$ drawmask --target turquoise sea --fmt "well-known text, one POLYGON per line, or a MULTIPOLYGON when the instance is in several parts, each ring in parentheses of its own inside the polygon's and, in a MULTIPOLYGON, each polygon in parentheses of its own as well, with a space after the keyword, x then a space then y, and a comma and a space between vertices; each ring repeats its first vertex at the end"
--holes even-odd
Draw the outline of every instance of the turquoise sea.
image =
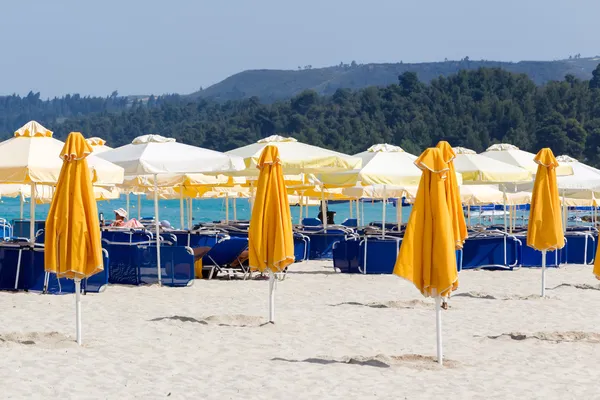
MULTIPOLYGON (((194 223, 224 220, 226 215, 225 199, 195 199, 192 203, 193 210, 192 215, 194 223)), ((180 200, 159 200, 159 220, 168 220, 173 227, 180 227, 180 200)), ((20 217, 20 199, 2 198, 0 202, 0 217, 10 221, 20 217)), ((364 208, 364 222, 382 221, 382 202, 363 202, 361 206, 361 213, 364 208)), ((120 199, 108 201, 98 201, 98 211, 103 213, 106 219, 114 219, 113 210, 121 207, 127 209, 126 199, 124 195, 120 199)), ((329 210, 336 212, 335 222, 340 223, 350 216, 349 203, 329 204, 329 210)), ((249 220, 251 216, 248 199, 236 199, 236 215, 238 220, 249 220)), ((154 202, 142 196, 141 203, 141 217, 149 217, 154 215, 154 202)), ((37 220, 45 219, 49 209, 49 204, 37 205, 35 211, 37 220)), ((386 208, 386 222, 396 222, 396 208, 389 202, 386 208)), ((138 214, 137 205, 137 196, 130 196, 129 212, 130 217, 137 218, 138 214)), ((298 223, 300 207, 292 206, 291 210, 294 223, 298 223)), ((317 217, 319 210, 319 206, 310 206, 307 214, 311 217, 317 217)), ((403 221, 407 223, 410 212, 410 207, 403 207, 403 221)), ((229 219, 233 220, 233 199, 229 199, 229 219)), ((24 218, 29 218, 29 202, 23 206, 24 218)), ((356 204, 353 203, 353 212, 355 217, 356 204)), ((305 207, 302 214, 306 213, 305 207)), ((187 222, 187 212, 185 216, 187 222)))

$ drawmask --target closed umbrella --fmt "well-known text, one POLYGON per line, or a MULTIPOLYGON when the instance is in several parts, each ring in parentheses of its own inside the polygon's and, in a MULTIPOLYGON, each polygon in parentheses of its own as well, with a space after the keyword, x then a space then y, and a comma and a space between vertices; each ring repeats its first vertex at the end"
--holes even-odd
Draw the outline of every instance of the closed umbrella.
POLYGON ((81 331, 81 280, 103 270, 102 252, 98 213, 86 157, 93 151, 79 132, 71 132, 59 157, 63 159, 63 164, 57 184, 55 193, 46 222, 45 245, 45 271, 51 273, 55 273, 58 278, 64 277, 75 281, 77 342, 80 346, 82 342, 81 331))
POLYGON ((455 244, 450 211, 447 200, 445 179, 450 170, 439 148, 429 148, 414 162, 423 172, 417 194, 394 269, 395 274, 413 283, 423 296, 435 298, 436 306, 437 354, 439 364, 443 364, 441 321, 441 304, 442 298, 447 296, 458 287, 458 275, 456 263, 455 244))
POLYGON ((275 274, 284 271, 287 266, 294 262, 294 248, 291 215, 283 176, 281 160, 277 146, 266 146, 258 161, 258 167, 260 171, 256 193, 255 202, 252 211, 248 236, 249 240, 249 261, 251 269, 269 273, 269 322, 275 323, 274 306, 275 274))
POLYGON ((452 227, 453 231, 455 244, 457 249, 462 248, 464 243, 468 236, 462 205, 461 197, 454 166, 454 160, 456 155, 448 142, 444 141, 440 141, 436 147, 440 149, 444 160, 448 165, 449 170, 445 180, 447 201, 450 210, 452 227))
POLYGON ((538 152, 534 160, 538 165, 533 191, 530 210, 527 239, 527 245, 537 250, 542 252, 542 284, 541 297, 545 296, 545 282, 546 252, 564 248, 565 241, 561 218, 560 201, 557 185, 556 172, 558 164, 550 148, 544 148, 538 152))

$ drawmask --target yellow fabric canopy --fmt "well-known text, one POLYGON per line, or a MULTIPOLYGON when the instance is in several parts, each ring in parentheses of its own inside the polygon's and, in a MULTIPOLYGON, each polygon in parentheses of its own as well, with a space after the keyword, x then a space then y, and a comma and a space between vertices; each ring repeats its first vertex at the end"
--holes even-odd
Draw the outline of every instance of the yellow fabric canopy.
POLYGON ((561 217, 561 205, 557 188, 556 171, 558 164, 550 148, 544 148, 539 151, 534 160, 538 165, 533 191, 530 209, 530 214, 528 228, 527 245, 539 251, 559 249, 564 247, 565 242, 561 217))
POLYGON ((394 269, 394 274, 411 281, 424 296, 429 297, 445 296, 458 287, 458 276, 451 218, 447 202, 445 178, 449 172, 449 168, 443 157, 440 148, 429 148, 415 161, 416 165, 423 170, 416 199, 409 220, 406 231, 394 269))
POLYGON ((256 195, 251 217, 249 231, 249 261, 251 269, 263 272, 269 269, 275 273, 281 272, 289 265, 294 262, 294 250, 291 214, 284 182, 279 150, 276 146, 266 146, 263 151, 258 161, 258 167, 260 171, 256 195))
POLYGON ((448 165, 448 173, 445 180, 446 198, 449 208, 455 244, 457 249, 462 248, 465 241, 468 236, 462 205, 461 197, 453 161, 456 155, 449 143, 445 141, 440 141, 436 147, 440 149, 444 160, 448 165))
POLYGON ((101 242, 97 208, 86 158, 92 151, 91 147, 86 143, 81 133, 72 132, 69 136, 60 155, 63 160, 63 165, 58 180, 55 193, 46 222, 45 247, 45 271, 55 273, 58 277, 62 277, 83 279, 103 270, 101 242))

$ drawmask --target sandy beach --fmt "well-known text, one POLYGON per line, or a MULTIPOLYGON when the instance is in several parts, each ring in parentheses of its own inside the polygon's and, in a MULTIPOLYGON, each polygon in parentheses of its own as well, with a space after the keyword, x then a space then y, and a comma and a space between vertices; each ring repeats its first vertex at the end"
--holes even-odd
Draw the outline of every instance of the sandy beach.
POLYGON ((591 274, 592 267, 572 265, 547 271, 548 297, 540 300, 540 269, 526 269, 510 272, 464 271, 460 276, 460 286, 443 317, 445 367, 435 364, 435 325, 433 299, 424 299, 410 284, 394 276, 343 275, 332 272, 331 261, 313 261, 293 265, 286 279, 278 284, 276 296, 276 325, 266 324, 268 281, 198 281, 190 288, 133 287, 111 286, 103 293, 83 296, 83 347, 75 345, 74 295, 57 296, 22 293, 0 293, 0 348, 3 360, 0 369, 2 398, 148 398, 270 399, 375 398, 424 399, 436 397, 470 399, 598 398, 598 361, 600 357, 600 283, 591 274))

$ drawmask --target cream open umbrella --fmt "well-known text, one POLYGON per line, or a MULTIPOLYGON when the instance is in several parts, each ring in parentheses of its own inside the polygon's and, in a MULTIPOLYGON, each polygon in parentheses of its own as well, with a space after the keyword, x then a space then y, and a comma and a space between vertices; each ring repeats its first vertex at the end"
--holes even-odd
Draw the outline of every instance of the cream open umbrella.
MULTIPOLYGON (((62 164, 60 156, 64 143, 52 137, 53 133, 35 121, 30 121, 15 132, 14 137, 0 143, 0 184, 10 183, 15 184, 28 184, 33 187, 39 184, 55 184, 58 180, 62 164)), ((123 179, 123 169, 94 155, 91 155, 87 158, 93 184, 110 186, 121 183, 123 179)), ((35 200, 30 203, 31 219, 35 220, 35 200)), ((30 227, 30 240, 35 240, 34 223, 30 227)))
POLYGON ((91 146, 93 153, 97 153, 96 154, 104 152, 110 150, 114 149, 113 148, 106 145, 106 141, 100 138, 96 137, 92 137, 85 140, 91 146))
POLYGON ((158 201, 158 177, 164 175, 183 179, 185 174, 200 173, 211 173, 218 174, 219 172, 240 170, 244 168, 243 160, 239 157, 211 150, 176 142, 175 139, 165 137, 158 135, 146 135, 135 138, 130 144, 108 151, 99 154, 99 156, 120 166, 125 169, 125 175, 134 177, 152 175, 154 182, 154 204, 158 282, 162 284, 160 261, 160 239, 158 201))
MULTIPOLYGON (((524 151, 513 145, 505 143, 500 144, 495 144, 489 147, 480 155, 487 157, 513 165, 527 170, 532 174, 537 174, 537 165, 533 160, 536 155, 532 153, 524 151)), ((556 169, 557 176, 570 175, 573 173, 571 166, 560 164, 556 169)))

